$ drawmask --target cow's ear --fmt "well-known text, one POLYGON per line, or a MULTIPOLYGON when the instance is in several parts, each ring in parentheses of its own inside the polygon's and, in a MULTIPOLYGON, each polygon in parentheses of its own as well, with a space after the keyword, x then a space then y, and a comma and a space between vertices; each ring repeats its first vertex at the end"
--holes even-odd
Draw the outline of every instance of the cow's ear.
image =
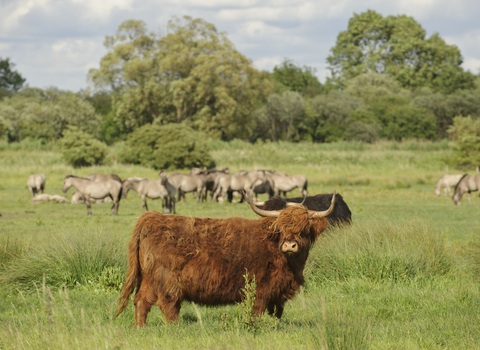
POLYGON ((310 220, 310 239, 312 243, 314 243, 320 234, 326 229, 328 225, 328 221, 324 218, 318 218, 320 219, 316 219, 310 220))

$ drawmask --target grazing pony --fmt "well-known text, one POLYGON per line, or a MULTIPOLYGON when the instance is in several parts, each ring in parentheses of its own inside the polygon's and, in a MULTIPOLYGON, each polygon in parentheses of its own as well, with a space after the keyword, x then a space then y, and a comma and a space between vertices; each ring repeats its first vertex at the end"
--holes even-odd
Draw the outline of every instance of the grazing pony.
POLYGON ((448 190, 448 195, 451 196, 450 186, 451 187, 453 187, 457 185, 460 180, 464 175, 460 174, 443 174, 437 182, 435 186, 435 194, 438 198, 441 192, 441 188, 444 187, 444 196, 446 196, 448 190))
POLYGON ((62 189, 64 193, 72 186, 84 197, 87 208, 87 214, 88 216, 92 215, 91 206, 91 199, 103 199, 110 196, 114 203, 112 207, 112 215, 118 215, 119 202, 122 194, 122 183, 115 180, 110 180, 101 182, 97 182, 84 178, 69 175, 65 177, 63 187, 62 189))
POLYGON ((462 198, 465 193, 468 192, 468 200, 470 206, 471 204, 471 197, 470 193, 473 191, 478 191, 480 187, 480 174, 472 175, 465 174, 460 180, 456 186, 452 199, 455 205, 459 205, 462 198))
POLYGON ((122 198, 126 198, 128 191, 131 189, 137 192, 137 193, 142 199, 142 206, 143 210, 148 210, 146 198, 155 199, 162 199, 162 213, 164 213, 165 206, 167 206, 167 213, 169 214, 171 209, 168 205, 168 192, 166 188, 162 184, 162 179, 152 181, 147 179, 135 177, 131 177, 124 180, 122 188, 122 198))

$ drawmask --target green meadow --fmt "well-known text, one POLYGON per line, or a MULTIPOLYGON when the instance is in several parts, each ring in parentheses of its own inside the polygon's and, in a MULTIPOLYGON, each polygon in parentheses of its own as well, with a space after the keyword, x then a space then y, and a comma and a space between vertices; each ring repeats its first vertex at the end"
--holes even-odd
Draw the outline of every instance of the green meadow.
MULTIPOLYGON (((70 174, 84 176, 93 173, 116 173, 122 178, 134 176, 158 179, 158 170, 117 163, 121 143, 111 147, 106 165, 75 169, 65 164, 56 146, 27 142, 16 144, 0 143, 0 307, 0 349, 42 348, 57 349, 137 349, 141 348, 196 349, 480 349, 480 200, 477 193, 472 193, 472 206, 463 198, 461 206, 454 206, 450 197, 435 197, 433 192, 436 181, 446 171, 444 160, 449 154, 448 142, 405 141, 401 142, 311 144, 223 142, 211 141, 212 154, 218 168, 229 167, 230 171, 268 169, 307 176, 309 194, 339 192, 350 207, 353 217, 353 227, 333 228, 325 232, 312 250, 305 270, 306 284, 293 300, 287 302, 281 321, 266 316, 251 318, 246 303, 213 308, 187 303, 182 304, 179 324, 167 325, 158 308, 153 308, 143 329, 134 328, 133 303, 117 319, 112 316, 126 270, 126 252, 133 226, 142 212, 141 200, 133 191, 120 203, 119 216, 111 216, 110 204, 92 204, 92 217, 87 217, 86 206, 54 203, 32 204, 26 184, 29 173, 45 173, 47 194, 62 194, 63 178, 70 174)), ((177 214, 201 217, 257 217, 245 203, 198 203, 187 193, 187 202, 177 203, 177 214)), ((161 202, 148 200, 149 209, 161 211, 161 202)), ((70 199, 74 191, 72 187, 65 196, 70 199)), ((450 168, 449 173, 466 172, 450 168)), ((299 196, 296 189, 287 196, 299 196)))

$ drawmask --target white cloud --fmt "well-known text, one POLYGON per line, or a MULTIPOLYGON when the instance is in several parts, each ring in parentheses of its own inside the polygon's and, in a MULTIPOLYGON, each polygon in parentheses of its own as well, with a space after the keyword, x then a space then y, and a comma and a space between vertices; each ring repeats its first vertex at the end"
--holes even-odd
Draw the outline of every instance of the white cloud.
POLYGON ((470 58, 472 59, 467 59, 463 64, 464 69, 470 70, 473 74, 477 74, 480 73, 480 59, 476 58, 470 58))
POLYGON ((0 20, 0 25, 3 30, 7 30, 15 28, 23 17, 29 13, 36 7, 41 7, 45 8, 49 1, 50 0, 19 0, 21 1, 16 1, 9 4, 8 3, 4 6, 0 5, 0 20))
POLYGON ((260 70, 269 70, 271 71, 273 67, 280 64, 283 60, 283 56, 272 56, 268 57, 262 57, 254 61, 253 63, 256 68, 260 70))
POLYGON ((133 0, 71 0, 73 4, 78 4, 85 8, 84 16, 87 17, 103 18, 104 19, 109 17, 111 12, 115 9, 123 10, 127 10, 131 9, 133 0))

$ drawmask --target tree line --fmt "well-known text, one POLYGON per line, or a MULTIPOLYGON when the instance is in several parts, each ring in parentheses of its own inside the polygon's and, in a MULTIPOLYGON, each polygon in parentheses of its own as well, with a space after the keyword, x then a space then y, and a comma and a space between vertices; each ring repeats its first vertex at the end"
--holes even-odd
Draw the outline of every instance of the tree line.
POLYGON ((323 85, 319 82, 313 68, 299 65, 287 58, 271 72, 257 70, 249 59, 236 50, 225 33, 218 32, 214 25, 202 20, 189 17, 173 18, 169 23, 165 33, 151 32, 143 21, 129 20, 122 23, 114 35, 106 37, 104 44, 108 51, 100 62, 99 68, 89 70, 88 79, 95 92, 70 93, 53 88, 42 90, 22 87, 25 81, 8 59, 0 59, 0 133, 10 142, 29 138, 47 141, 61 139, 66 130, 83 132, 107 144, 131 138, 136 130, 148 125, 162 126, 177 124, 210 138, 223 140, 242 139, 252 141, 332 142, 341 140, 373 142, 381 138, 400 140, 405 138, 442 139, 459 134, 448 130, 453 127, 455 117, 470 117, 472 121, 480 118, 480 90, 479 77, 462 69, 462 55, 456 45, 449 45, 437 34, 427 37, 424 29, 413 18, 404 15, 384 17, 374 11, 368 11, 351 17, 346 31, 340 32, 327 60, 332 74, 323 85))

